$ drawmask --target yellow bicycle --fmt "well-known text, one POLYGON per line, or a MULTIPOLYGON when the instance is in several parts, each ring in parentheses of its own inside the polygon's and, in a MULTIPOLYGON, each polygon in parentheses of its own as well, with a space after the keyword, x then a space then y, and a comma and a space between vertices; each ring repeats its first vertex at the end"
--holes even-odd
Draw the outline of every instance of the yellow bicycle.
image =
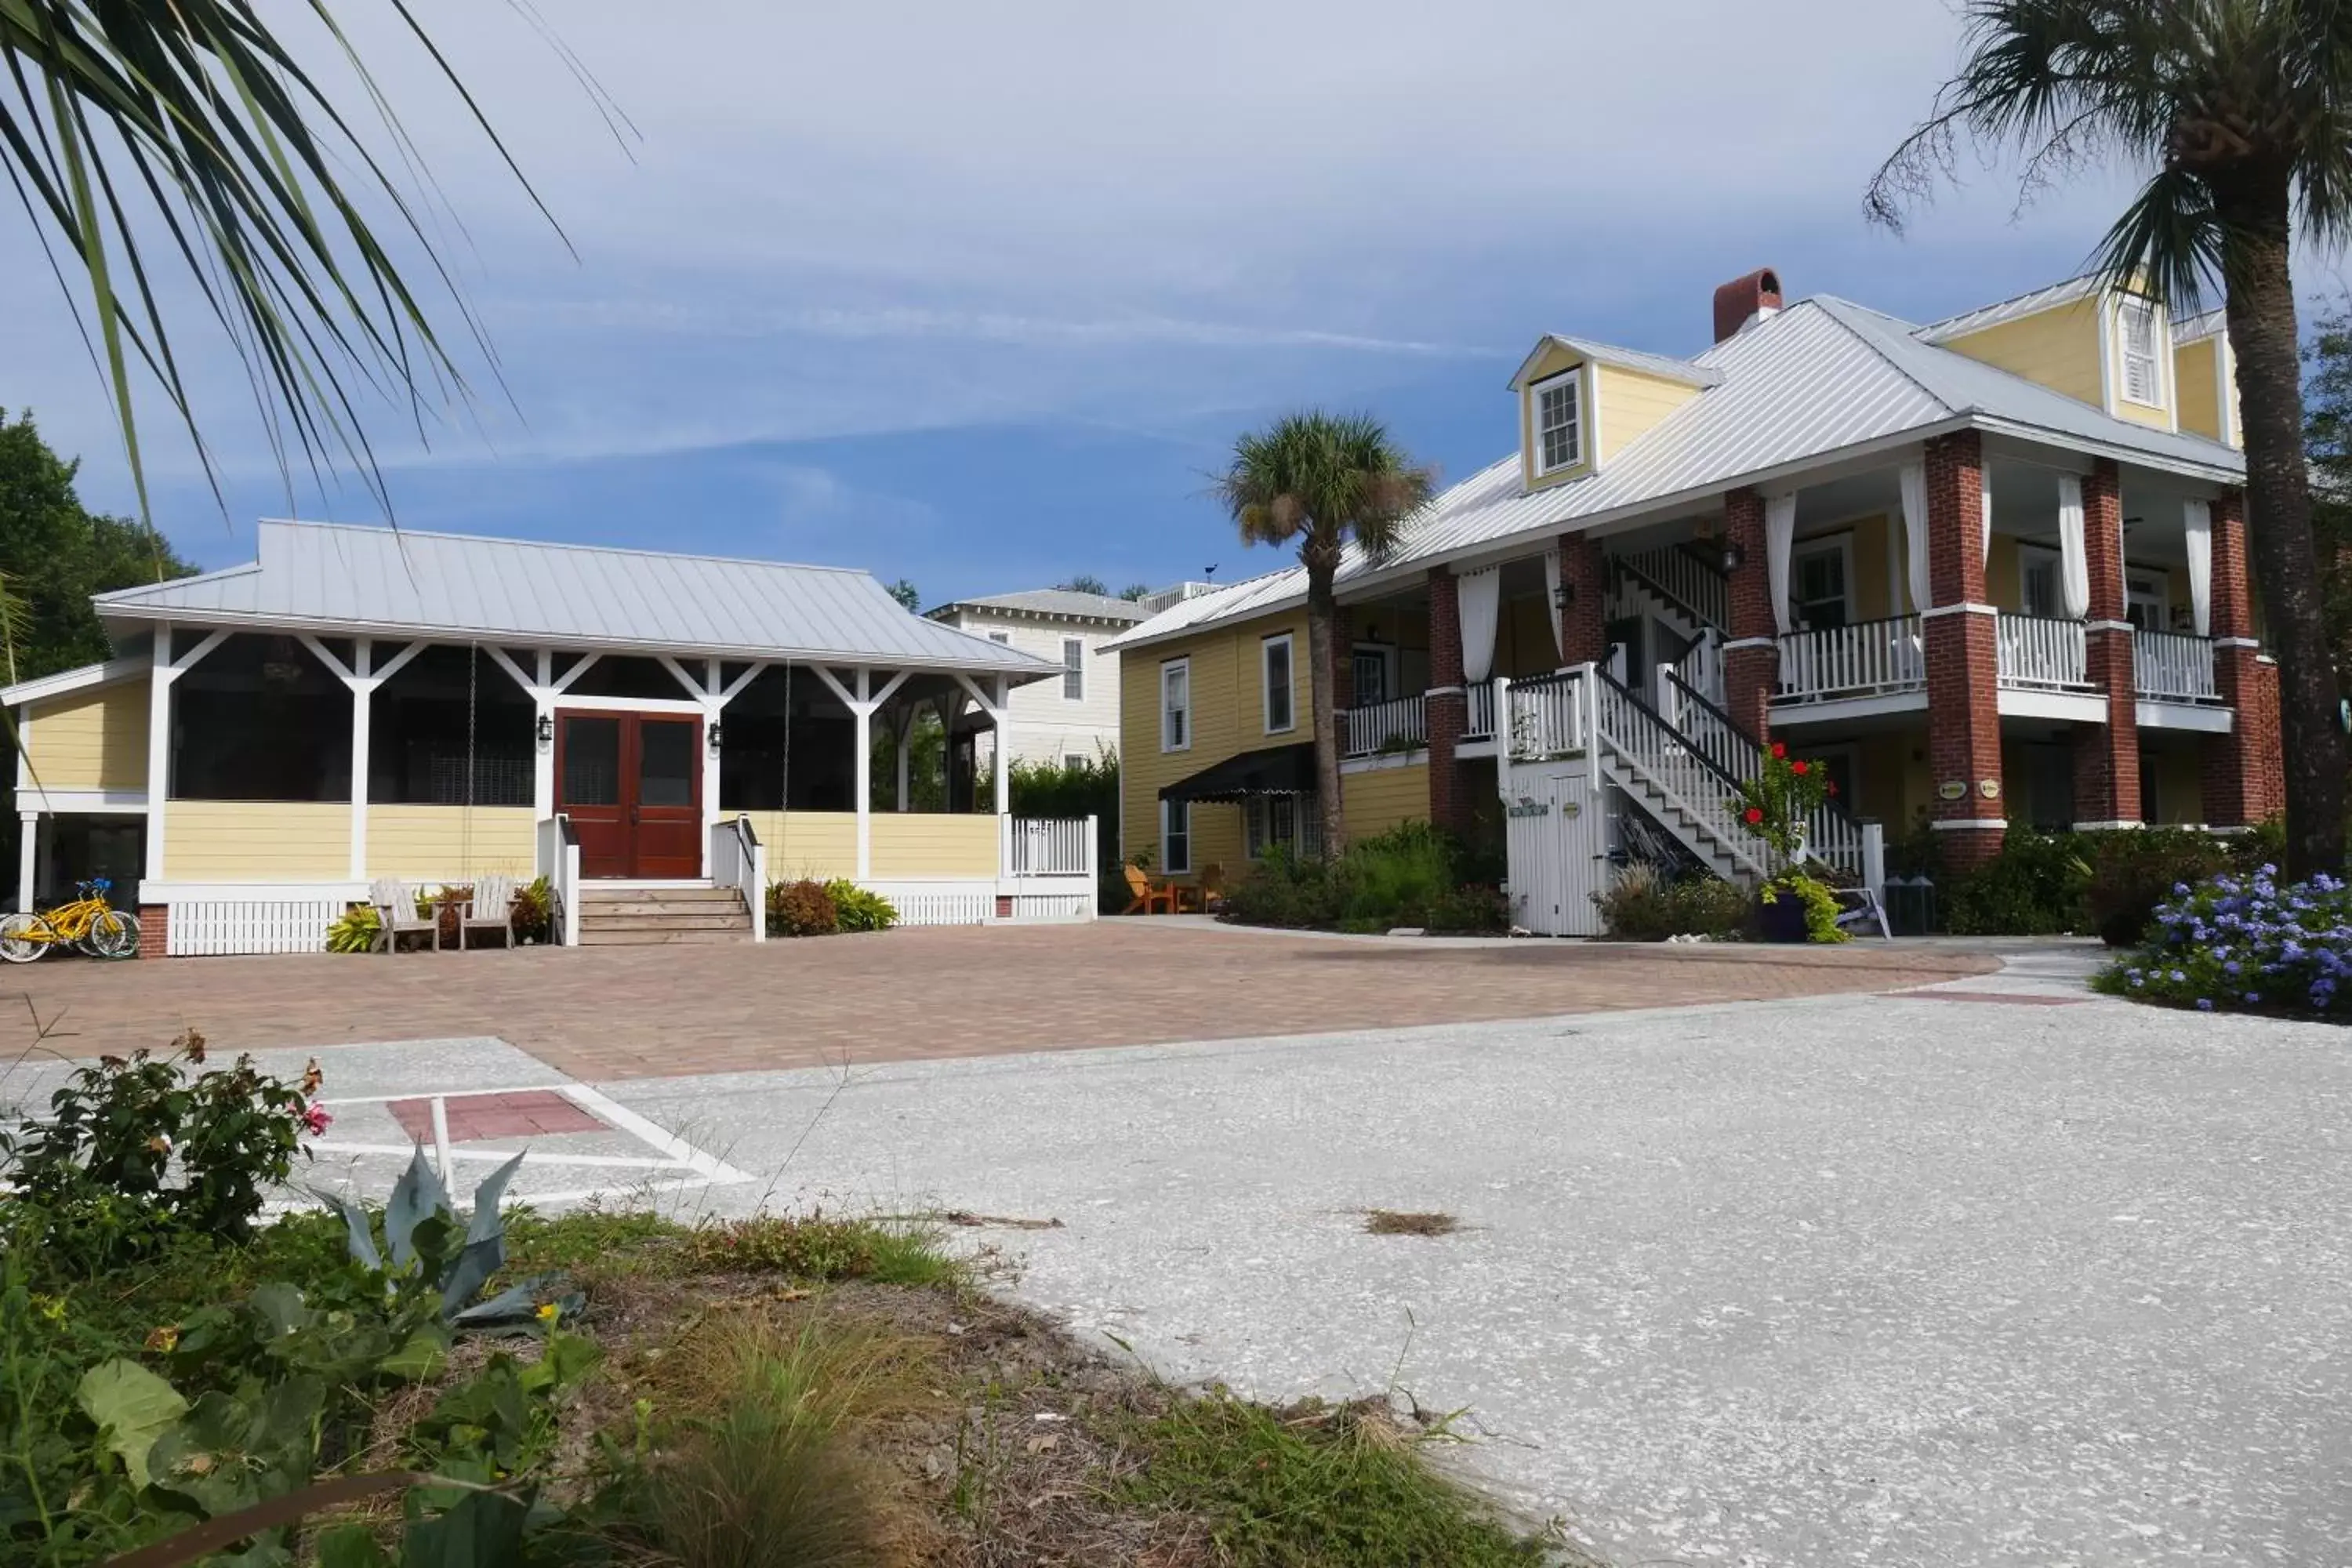
POLYGON ((71 944, 98 958, 126 959, 137 954, 140 931, 136 916, 112 909, 105 897, 111 884, 104 878, 78 883, 74 900, 47 911, 16 913, 0 920, 0 957, 11 963, 31 963, 58 947, 71 944))

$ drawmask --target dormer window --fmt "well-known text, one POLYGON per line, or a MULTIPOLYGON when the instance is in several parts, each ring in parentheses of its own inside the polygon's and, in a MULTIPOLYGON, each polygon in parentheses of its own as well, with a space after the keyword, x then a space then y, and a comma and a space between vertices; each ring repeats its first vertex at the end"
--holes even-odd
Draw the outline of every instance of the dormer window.
POLYGON ((1536 473, 1539 476, 1580 465, 1585 456, 1580 370, 1573 370, 1534 385, 1530 392, 1534 401, 1537 455, 1536 473))
POLYGON ((2126 400, 2145 406, 2161 406, 2163 403, 2155 302, 2146 299, 2126 297, 2117 307, 2121 342, 2122 395, 2126 400))

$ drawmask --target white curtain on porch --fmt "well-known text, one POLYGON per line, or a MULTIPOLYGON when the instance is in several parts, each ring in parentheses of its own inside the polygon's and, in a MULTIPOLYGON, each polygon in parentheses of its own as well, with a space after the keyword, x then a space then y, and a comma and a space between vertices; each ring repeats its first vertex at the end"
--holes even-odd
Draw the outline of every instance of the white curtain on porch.
POLYGON ((2061 612, 2065 618, 2079 619, 2087 615, 2089 585, 2085 538, 2085 521, 2081 481, 2078 476, 2064 474, 2058 476, 2058 528, 2061 549, 2061 612))
POLYGON ((1777 630, 1785 635, 1793 629, 1790 603, 1790 577, 1797 501, 1796 494, 1791 492, 1767 498, 1765 504, 1765 531, 1769 587, 1777 630))
POLYGON ((1993 499, 1990 492, 1987 475, 1987 481, 1982 486, 1981 496, 1980 563, 1989 563, 1990 537, 1993 526, 1993 499))
POLYGON ((1465 679, 1473 685, 1486 680, 1491 670, 1499 607, 1500 566, 1462 574, 1457 580, 1458 616, 1462 643, 1462 662, 1465 679))
POLYGON ((1899 479, 1906 557, 1906 583, 1914 614, 1922 613, 1929 606, 1929 571, 1927 533, 1927 476, 1924 462, 1906 463, 1900 470, 1899 479))
POLYGON ((1561 551, 1555 545, 1543 552, 1546 584, 1546 601, 1557 657, 1564 664, 1566 657, 1562 610, 1560 604, 1560 591, 1562 584, 1561 551))
POLYGON ((2193 631, 2199 637, 2210 636, 2211 585, 2210 503, 2199 499, 2184 502, 2184 538, 2189 573, 2193 631))

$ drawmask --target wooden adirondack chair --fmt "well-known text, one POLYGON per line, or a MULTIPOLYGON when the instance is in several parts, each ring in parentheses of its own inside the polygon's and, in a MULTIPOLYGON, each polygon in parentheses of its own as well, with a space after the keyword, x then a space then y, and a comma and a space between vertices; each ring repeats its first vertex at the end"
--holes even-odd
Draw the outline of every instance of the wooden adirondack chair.
POLYGON ((517 889, 516 879, 494 875, 477 878, 461 912, 459 934, 461 952, 466 948, 468 931, 496 930, 502 933, 503 945, 513 946, 511 910, 517 889))
POLYGON ((419 915, 415 893, 395 879, 378 879, 371 884, 370 900, 377 912, 381 924, 376 945, 387 953, 397 952, 398 938, 404 934, 430 933, 436 952, 439 945, 438 910, 419 915))
POLYGON ((1130 915, 1139 913, 1148 915, 1157 910, 1172 914, 1177 912, 1177 891, 1173 886, 1163 883, 1155 885, 1141 868, 1129 864, 1123 869, 1133 900, 1123 913, 1130 915))

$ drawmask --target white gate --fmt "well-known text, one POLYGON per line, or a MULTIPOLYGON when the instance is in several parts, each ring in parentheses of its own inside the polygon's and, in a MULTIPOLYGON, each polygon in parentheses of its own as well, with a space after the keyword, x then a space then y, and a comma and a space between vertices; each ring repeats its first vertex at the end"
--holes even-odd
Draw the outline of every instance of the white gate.
POLYGON ((1507 826, 1508 881, 1513 921, 1528 931, 1544 935, 1589 936, 1600 933, 1599 911, 1592 899, 1607 877, 1607 816, 1590 758, 1579 757, 1545 763, 1506 764, 1503 802, 1507 826))

